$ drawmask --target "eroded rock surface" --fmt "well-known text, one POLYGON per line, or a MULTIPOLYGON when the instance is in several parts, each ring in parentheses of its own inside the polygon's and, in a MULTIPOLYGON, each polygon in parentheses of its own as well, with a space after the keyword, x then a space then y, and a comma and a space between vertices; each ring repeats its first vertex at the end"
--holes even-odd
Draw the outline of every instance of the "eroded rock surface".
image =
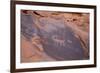
POLYGON ((22 52, 22 57, 21 55, 22 61, 22 62, 26 62, 43 61, 51 61, 58 60, 56 61, 63 60, 78 60, 89 59, 89 35, 88 37, 89 32, 87 27, 89 27, 89 14, 83 13, 85 14, 79 13, 67 13, 57 12, 39 11, 22 11, 21 18, 21 34, 25 39, 22 38, 21 40, 25 42, 22 42, 22 48, 21 46, 22 52), (26 46, 26 47, 24 46, 25 44, 26 46), (29 47, 29 48, 27 47, 28 45, 29 47), (26 52, 25 50, 26 48, 26 52), (28 42, 30 43, 27 43, 28 42), (31 53, 28 53, 29 52, 31 53))

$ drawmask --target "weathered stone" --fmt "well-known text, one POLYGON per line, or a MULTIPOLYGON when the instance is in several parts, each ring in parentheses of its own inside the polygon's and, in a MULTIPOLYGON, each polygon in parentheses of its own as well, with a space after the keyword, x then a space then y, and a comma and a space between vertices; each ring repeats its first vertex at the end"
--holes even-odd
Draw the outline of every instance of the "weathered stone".
POLYGON ((34 58, 34 59, 42 61, 61 60, 77 60, 88 59, 89 57, 89 38, 87 32, 82 30, 81 29, 85 28, 85 30, 87 25, 88 27, 88 19, 85 23, 84 18, 88 17, 86 13, 86 15, 82 14, 77 16, 77 14, 71 13, 60 13, 45 11, 35 11, 35 14, 34 11, 28 11, 28 14, 21 14, 21 32, 24 37, 32 44, 32 42, 34 42, 33 46, 37 46, 37 50, 36 48, 33 48, 34 52, 36 51, 38 52, 36 57, 38 57, 41 53, 41 59, 38 59, 34 58), (36 40, 32 40, 39 36, 38 43, 36 40), (39 44, 42 48, 43 49, 38 50, 39 46, 38 48, 39 44), (83 25, 84 21, 86 26, 84 28, 83 25), (64 18, 61 17, 65 16, 64 17, 64 18))

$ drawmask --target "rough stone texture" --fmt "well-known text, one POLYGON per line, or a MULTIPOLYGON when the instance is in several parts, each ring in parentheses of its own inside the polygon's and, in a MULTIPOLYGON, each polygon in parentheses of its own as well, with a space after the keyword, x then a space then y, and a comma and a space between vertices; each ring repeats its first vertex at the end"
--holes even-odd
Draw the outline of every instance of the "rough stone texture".
POLYGON ((56 61, 63 60, 78 60, 89 59, 89 25, 89 14, 87 13, 73 13, 57 12, 39 11, 30 11, 24 10, 26 11, 22 11, 21 16, 21 36, 22 34, 21 41, 21 62, 29 62, 46 61, 51 61, 58 60, 56 61))

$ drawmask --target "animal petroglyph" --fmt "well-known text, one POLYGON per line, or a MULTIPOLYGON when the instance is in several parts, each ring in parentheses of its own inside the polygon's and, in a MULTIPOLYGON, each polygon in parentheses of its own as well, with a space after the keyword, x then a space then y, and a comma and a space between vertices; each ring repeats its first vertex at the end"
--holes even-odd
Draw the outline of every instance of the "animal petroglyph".
MULTIPOLYGON (((60 19, 56 19, 49 17, 45 17, 43 16, 37 17, 38 13, 35 17, 36 12, 35 15, 33 11, 33 15, 31 15, 21 14, 21 31, 22 35, 24 35, 28 40, 32 42, 33 45, 37 45, 35 46, 38 47, 41 52, 44 52, 49 56, 57 60, 80 60, 84 59, 84 51, 80 41, 75 34, 72 29, 73 28, 71 28, 65 24, 64 20, 60 19)), ((70 25, 70 23, 67 24, 70 25)))

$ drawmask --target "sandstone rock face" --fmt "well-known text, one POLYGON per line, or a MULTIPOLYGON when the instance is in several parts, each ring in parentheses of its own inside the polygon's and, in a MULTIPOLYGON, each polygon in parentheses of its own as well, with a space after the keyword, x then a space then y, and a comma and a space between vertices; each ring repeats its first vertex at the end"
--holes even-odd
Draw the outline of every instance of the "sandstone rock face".
POLYGON ((89 14, 69 13, 58 12, 42 11, 25 11, 23 10, 21 14, 21 35, 23 36, 22 39, 21 40, 25 42, 21 42, 22 46, 21 48, 22 50, 21 55, 22 61, 20 62, 24 62, 45 61, 51 61, 58 60, 56 61, 67 60, 78 60, 89 59, 89 39, 88 34, 89 32, 87 27, 86 29, 86 25, 88 28, 89 22, 89 14), (26 46, 26 47, 24 46, 25 44, 26 46), (23 37, 25 38, 24 40, 23 37), (85 26, 83 26, 84 24, 85 26), (26 51, 26 55, 25 53, 26 51), (30 43, 27 43, 28 42, 30 43), (30 47, 27 47, 28 46, 30 47))
MULTIPOLYGON (((44 48, 44 50, 49 56, 53 56, 52 57, 57 59, 58 60, 75 60, 73 59, 78 60, 83 59, 83 50, 79 40, 74 36, 74 34, 70 28, 65 26, 63 21, 61 20, 56 20, 51 18, 47 18, 43 20, 46 20, 41 22, 43 23, 44 21, 44 27, 45 25, 44 29, 40 29, 39 33, 38 34, 41 38, 42 39, 46 41, 47 42, 43 42, 42 44, 44 48)), ((41 26, 41 23, 40 24, 41 26)))

